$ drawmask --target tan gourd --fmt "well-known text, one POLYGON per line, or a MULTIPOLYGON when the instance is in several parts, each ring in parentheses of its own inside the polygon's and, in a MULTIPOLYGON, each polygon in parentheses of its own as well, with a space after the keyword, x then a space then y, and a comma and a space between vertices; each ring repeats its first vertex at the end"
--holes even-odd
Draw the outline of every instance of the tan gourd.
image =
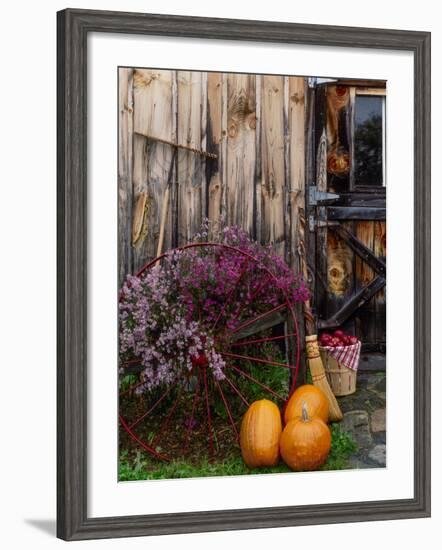
POLYGON ((240 433, 240 443, 242 455, 245 463, 250 467, 257 467, 274 466, 279 461, 279 442, 282 430, 282 426, 281 415, 278 407, 272 402, 266 399, 262 399, 251 404, 242 421, 240 433))

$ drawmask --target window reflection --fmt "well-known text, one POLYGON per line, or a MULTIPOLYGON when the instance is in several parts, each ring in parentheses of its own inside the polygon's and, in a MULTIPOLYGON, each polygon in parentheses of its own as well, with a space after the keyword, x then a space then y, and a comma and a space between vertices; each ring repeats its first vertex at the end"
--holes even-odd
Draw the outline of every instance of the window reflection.
POLYGON ((356 96, 355 101, 355 151, 354 155, 355 163, 355 186, 380 186, 384 185, 383 164, 383 125, 384 97, 380 96, 356 96))

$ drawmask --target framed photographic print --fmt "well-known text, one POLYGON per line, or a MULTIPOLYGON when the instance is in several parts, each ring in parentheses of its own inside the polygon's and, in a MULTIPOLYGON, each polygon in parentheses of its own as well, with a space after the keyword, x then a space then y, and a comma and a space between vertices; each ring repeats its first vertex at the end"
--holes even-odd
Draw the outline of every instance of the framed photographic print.
POLYGON ((430 34, 425 32, 324 26, 69 9, 58 13, 58 537, 69 540, 421 517, 430 515, 430 34))

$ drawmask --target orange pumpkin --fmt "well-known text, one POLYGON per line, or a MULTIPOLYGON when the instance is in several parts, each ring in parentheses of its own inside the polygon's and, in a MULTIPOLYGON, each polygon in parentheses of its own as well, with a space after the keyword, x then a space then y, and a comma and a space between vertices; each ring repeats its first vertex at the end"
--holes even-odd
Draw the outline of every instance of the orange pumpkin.
POLYGON ((327 460, 331 445, 331 434, 327 425, 318 417, 308 417, 306 404, 304 403, 302 407, 302 416, 288 422, 283 431, 280 441, 280 449, 281 455, 284 461, 291 469, 299 471, 309 471, 318 469, 327 460))
POLYGON ((273 466, 279 461, 279 442, 282 430, 282 426, 281 415, 278 407, 272 402, 266 399, 262 399, 251 404, 242 421, 240 433, 240 443, 242 455, 245 463, 250 467, 256 467, 273 466))
POLYGON ((284 421, 287 423, 297 417, 300 417, 302 413, 302 403, 306 402, 307 412, 311 417, 316 416, 323 420, 326 424, 328 422, 329 414, 329 403, 327 398, 323 391, 319 388, 309 384, 298 387, 289 400, 284 413, 284 421))

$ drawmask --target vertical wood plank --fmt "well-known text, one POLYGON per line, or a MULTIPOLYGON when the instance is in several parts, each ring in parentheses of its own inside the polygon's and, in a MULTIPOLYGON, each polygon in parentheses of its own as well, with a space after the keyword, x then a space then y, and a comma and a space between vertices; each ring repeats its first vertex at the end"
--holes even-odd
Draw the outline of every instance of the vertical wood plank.
POLYGON ((132 172, 133 150, 133 70, 126 68, 119 68, 119 121, 118 125, 119 129, 118 166, 118 260, 119 272, 118 274, 119 286, 122 284, 127 274, 132 272, 132 256, 131 235, 132 213, 132 172))
POLYGON ((350 159, 351 154, 350 150, 352 115, 352 105, 350 101, 350 93, 351 89, 347 86, 343 86, 327 85, 327 140, 328 144, 327 159, 328 183, 329 189, 338 193, 349 189, 349 177, 351 164, 350 159))
POLYGON ((290 135, 289 112, 289 77, 284 75, 283 80, 283 128, 284 150, 284 211, 285 221, 284 219, 285 229, 284 259, 288 266, 290 265, 292 256, 292 242, 293 242, 291 230, 291 190, 290 167, 290 158, 291 150, 290 135))
MULTIPOLYGON (((305 77, 289 77, 287 84, 288 134, 286 138, 286 151, 288 151, 288 157, 286 161, 286 173, 288 170, 288 187, 287 191, 289 220, 288 239, 288 262, 295 274, 303 274, 298 249, 305 249, 305 237, 304 233, 305 219, 305 172, 306 150, 305 144, 306 134, 305 130, 306 120, 305 77)), ((301 349, 301 360, 298 383, 302 385, 305 381, 306 367, 304 349, 305 330, 304 323, 298 323, 301 349)), ((302 305, 296 307, 298 319, 303 319, 302 305)), ((295 350, 294 345, 289 358, 293 361, 295 350)))
POLYGON ((354 141, 355 131, 355 108, 356 88, 352 86, 349 91, 348 119, 349 129, 349 151, 350 161, 349 184, 349 190, 353 191, 355 188, 355 145, 354 141))
MULTIPOLYGON (((202 193, 203 169, 201 156, 192 152, 184 150, 178 150, 178 218, 176 222, 178 226, 178 246, 188 243, 198 231, 201 225, 203 213, 202 193)), ((201 149, 202 91, 202 73, 194 71, 178 71, 177 75, 178 81, 178 143, 198 149, 201 149)))
MULTIPOLYGON (((284 221, 286 232, 286 237, 284 245, 284 260, 290 266, 291 237, 290 226, 290 161, 289 118, 289 76, 283 76, 283 127, 284 149, 284 221)), ((286 359, 289 364, 295 364, 296 360, 296 349, 293 340, 289 338, 286 342, 285 348, 286 354, 286 359)), ((284 331, 286 335, 293 333, 294 329, 294 323, 288 318, 284 324, 284 331)), ((291 388, 293 381, 293 372, 289 372, 289 382, 291 388)))
POLYGON ((262 75, 255 75, 255 109, 256 121, 255 144, 256 155, 255 160, 254 196, 254 227, 253 236, 255 240, 260 241, 262 232, 262 145, 262 126, 261 122, 262 118, 262 75))
MULTIPOLYGON (((327 112, 326 93, 326 86, 318 86, 315 91, 315 129, 314 133, 315 137, 315 181, 318 191, 328 191, 327 162, 327 144, 326 121, 327 112)), ((315 307, 319 319, 323 319, 329 317, 328 304, 327 279, 327 234, 328 232, 326 227, 318 227, 316 231, 316 302, 315 307)), ((316 209, 316 218, 319 223, 327 221, 327 211, 325 206, 318 206, 316 209)))
MULTIPOLYGON (((386 340, 386 290, 384 286, 374 297, 375 305, 376 317, 375 321, 376 325, 376 343, 385 344, 386 340)), ((374 254, 385 261, 386 255, 386 221, 376 221, 374 224, 374 254)))
POLYGON ((262 179, 261 194, 262 200, 261 209, 261 241, 272 244, 278 254, 284 257, 285 245, 285 234, 284 195, 285 191, 284 186, 285 179, 284 162, 284 123, 283 119, 284 107, 284 98, 283 77, 271 75, 262 76, 262 110, 261 121, 262 179))
MULTIPOLYGON (((314 88, 310 88, 306 78, 305 91, 306 115, 306 153, 305 157, 306 167, 306 179, 305 186, 306 190, 305 209, 304 219, 300 218, 300 224, 302 229, 300 235, 300 244, 302 245, 302 236, 303 234, 306 259, 309 273, 308 285, 311 295, 311 305, 314 310, 317 304, 316 287, 316 266, 317 262, 316 245, 316 234, 309 229, 309 218, 315 216, 315 207, 309 203, 307 191, 309 186, 315 182, 316 170, 316 150, 315 127, 315 113, 316 101, 315 96, 316 92, 314 88)), ((303 251, 301 245, 300 253, 303 251)))
MULTIPOLYGON (((340 192, 348 189, 350 164, 349 149, 349 87, 329 85, 325 88, 326 102, 327 164, 327 185, 318 185, 318 189, 322 191, 340 192)), ((353 293, 354 285, 353 253, 349 247, 331 231, 326 228, 317 230, 323 252, 321 256, 326 258, 325 262, 321 262, 322 267, 321 272, 326 271, 327 292, 323 302, 326 309, 326 317, 330 317, 343 306, 353 293)), ((344 330, 354 333, 354 324, 352 320, 344 324, 344 330)), ((321 214, 327 209, 320 206, 319 210, 321 214)), ((319 218, 326 220, 325 216, 319 218)))
MULTIPOLYGON (((207 151, 207 140, 208 108, 207 96, 208 94, 208 77, 207 72, 201 72, 201 90, 200 107, 201 111, 200 134, 200 146, 202 151, 207 151)), ((201 202, 201 210, 202 218, 208 219, 208 200, 209 202, 208 191, 207 166, 209 161, 204 156, 200 156, 201 202)))
POLYGON ((221 163, 222 163, 220 147, 222 127, 222 73, 208 73, 207 80, 207 150, 218 155, 218 161, 206 161, 206 173, 208 184, 208 218, 212 223, 218 221, 221 215, 222 193, 222 182, 220 172, 221 163))
POLYGON ((228 124, 228 77, 227 73, 223 73, 221 83, 222 92, 221 93, 221 141, 219 147, 219 169, 221 181, 221 215, 223 222, 227 222, 227 146, 228 124))
MULTIPOLYGON (((354 292, 354 253, 346 243, 336 235, 333 231, 329 230, 327 238, 327 309, 328 311, 327 316, 331 316, 342 307, 350 299, 354 292)), ((342 328, 352 334, 354 333, 354 321, 351 319, 346 322, 342 328)), ((351 231, 351 222, 341 224, 351 231)))
MULTIPOLYGON (((347 246, 347 252, 350 259, 351 265, 351 272, 349 277, 347 295, 349 299, 355 292, 356 287, 355 262, 356 254, 347 246)), ((356 317, 352 316, 344 323, 343 327, 344 331, 345 331, 352 335, 356 335, 356 323, 355 318, 356 317)), ((355 224, 358 222, 350 221, 345 222, 341 222, 341 225, 351 233, 355 235, 355 224)))
POLYGON ((255 145, 256 117, 255 108, 255 79, 253 75, 243 74, 227 74, 228 97, 227 146, 227 224, 232 225, 238 225, 252 235, 253 229, 253 219, 255 164, 255 158, 256 154, 255 145))
POLYGON ((298 245, 298 240, 302 237, 301 230, 300 218, 304 216, 305 200, 305 156, 306 152, 305 147, 305 126, 306 122, 305 81, 304 77, 289 77, 289 137, 288 142, 290 151, 289 164, 289 189, 290 221, 290 252, 289 257, 291 266, 297 273, 301 272, 301 268, 297 251, 298 245))
MULTIPOLYGON (((170 199, 170 207, 171 243, 172 248, 176 248, 178 245, 178 227, 176 221, 178 218, 178 167, 177 156, 173 169, 173 179, 170 191, 171 194, 170 199)), ((171 141, 178 144, 178 92, 177 71, 172 71, 172 81, 171 85, 172 95, 172 137, 171 141)))
MULTIPOLYGON (((147 237, 140 247, 134 249, 134 266, 135 270, 139 268, 149 259, 155 257, 159 233, 162 204, 172 157, 172 149, 169 145, 146 139, 136 134, 134 144, 134 200, 136 200, 140 192, 148 193, 149 211, 147 222, 147 237)), ((147 135, 172 141, 172 71, 136 69, 134 73, 134 131, 147 135)), ((172 209, 169 205, 163 249, 170 248, 172 240, 172 209)))
MULTIPOLYGON (((375 342, 375 325, 376 321, 375 314, 375 306, 374 297, 371 300, 358 309, 356 316, 356 326, 359 338, 365 343, 371 344, 375 342)), ((374 221, 357 221, 355 224, 355 236, 372 251, 374 248, 374 221)), ((357 289, 368 284, 374 277, 374 273, 371 267, 356 255, 355 260, 355 282, 357 289)))

